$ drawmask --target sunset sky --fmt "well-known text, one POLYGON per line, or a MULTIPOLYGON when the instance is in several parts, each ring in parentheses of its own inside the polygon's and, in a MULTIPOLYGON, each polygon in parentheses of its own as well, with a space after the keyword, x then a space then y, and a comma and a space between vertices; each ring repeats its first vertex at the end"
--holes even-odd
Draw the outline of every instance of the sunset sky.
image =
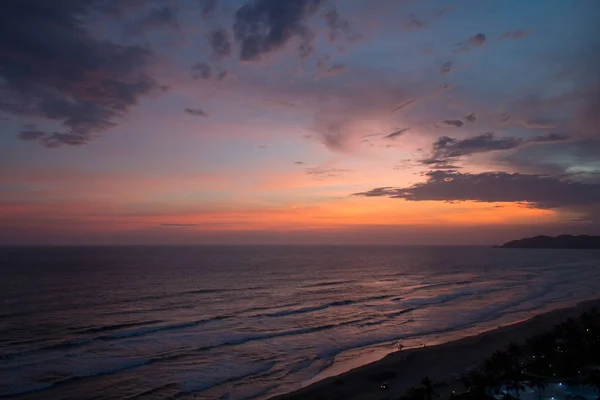
POLYGON ((600 0, 439 0, 128 0, 3 0, 0 7, 0 244, 243 244, 247 243, 492 244, 535 234, 600 233, 600 0))

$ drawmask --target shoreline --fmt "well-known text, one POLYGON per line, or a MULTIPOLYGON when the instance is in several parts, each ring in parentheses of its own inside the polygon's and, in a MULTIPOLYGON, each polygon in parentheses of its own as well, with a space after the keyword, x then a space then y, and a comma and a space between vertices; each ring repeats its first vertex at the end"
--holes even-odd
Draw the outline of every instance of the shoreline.
POLYGON ((341 374, 326 378, 294 391, 269 397, 269 400, 333 400, 337 399, 374 400, 398 398, 411 386, 417 386, 421 378, 427 376, 436 382, 446 382, 439 392, 448 393, 455 387, 462 390, 457 378, 460 374, 476 367, 498 350, 504 349, 510 342, 523 343, 528 337, 548 331, 565 319, 578 316, 582 311, 600 307, 600 298, 582 301, 573 306, 556 309, 534 316, 526 320, 507 325, 471 336, 433 346, 421 348, 413 348, 392 353, 377 361, 366 364, 341 374), (383 382, 388 384, 388 390, 384 391, 380 387, 383 382))

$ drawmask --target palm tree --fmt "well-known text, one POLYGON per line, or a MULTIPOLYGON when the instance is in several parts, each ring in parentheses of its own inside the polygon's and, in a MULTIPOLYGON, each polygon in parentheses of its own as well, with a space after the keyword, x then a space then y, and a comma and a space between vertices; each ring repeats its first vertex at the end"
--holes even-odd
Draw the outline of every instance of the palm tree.
POLYGON ((531 376, 528 380, 530 386, 536 389, 538 400, 542 400, 542 392, 544 392, 547 386, 547 385, 546 381, 542 378, 538 376, 531 376))
POLYGON ((508 354, 516 360, 520 359, 522 357, 523 353, 522 349, 521 348, 517 343, 513 342, 511 342, 508 347, 507 350, 508 354))
POLYGON ((600 397, 600 373, 595 372, 597 373, 592 373, 587 376, 585 380, 585 382, 588 386, 596 388, 598 392, 598 393, 600 397))
POLYGON ((480 371, 472 371, 467 375, 461 376, 460 380, 463 384, 468 394, 468 398, 478 399, 483 399, 488 398, 487 390, 487 386, 491 383, 490 378, 480 371))
POLYGON ((407 394, 404 397, 409 400, 425 400, 425 392, 424 388, 416 388, 412 387, 407 390, 407 394))
POLYGON ((508 375, 509 385, 508 385, 510 388, 515 390, 516 398, 518 400, 520 399, 520 391, 524 391, 525 390, 524 381, 524 377, 520 370, 516 371, 515 370, 512 374, 508 375))
POLYGON ((428 400, 433 400, 434 396, 436 397, 438 396, 436 392, 435 391, 434 386, 435 386, 432 380, 428 377, 424 377, 421 381, 421 385, 423 386, 425 398, 428 400))

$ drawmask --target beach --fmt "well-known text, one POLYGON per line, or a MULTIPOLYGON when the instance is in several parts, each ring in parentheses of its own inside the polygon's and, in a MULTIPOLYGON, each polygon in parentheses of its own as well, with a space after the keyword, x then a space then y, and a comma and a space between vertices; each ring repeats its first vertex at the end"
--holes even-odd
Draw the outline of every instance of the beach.
POLYGON ((449 396, 452 390, 462 391, 463 387, 457 379, 461 374, 477 367, 494 352, 506 348, 510 342, 522 343, 531 336, 546 332, 567 318, 576 317, 586 310, 600 307, 600 299, 582 302, 572 307, 558 309, 539 315, 527 320, 458 340, 434 346, 397 351, 378 361, 370 363, 342 374, 328 378, 296 391, 271 398, 271 400, 349 400, 368 400, 395 399, 403 395, 410 386, 419 386, 421 378, 427 376, 435 382, 443 382, 438 391, 443 398, 449 396), (381 387, 382 383, 387 383, 387 390, 381 387))

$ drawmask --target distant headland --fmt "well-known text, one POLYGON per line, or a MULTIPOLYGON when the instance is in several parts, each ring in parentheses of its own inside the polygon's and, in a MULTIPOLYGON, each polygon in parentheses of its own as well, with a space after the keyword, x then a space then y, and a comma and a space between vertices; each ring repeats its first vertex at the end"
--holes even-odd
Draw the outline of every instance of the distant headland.
POLYGON ((600 236, 582 235, 561 235, 554 237, 540 235, 534 237, 515 240, 505 243, 498 247, 505 248, 526 248, 549 249, 600 249, 600 236))

